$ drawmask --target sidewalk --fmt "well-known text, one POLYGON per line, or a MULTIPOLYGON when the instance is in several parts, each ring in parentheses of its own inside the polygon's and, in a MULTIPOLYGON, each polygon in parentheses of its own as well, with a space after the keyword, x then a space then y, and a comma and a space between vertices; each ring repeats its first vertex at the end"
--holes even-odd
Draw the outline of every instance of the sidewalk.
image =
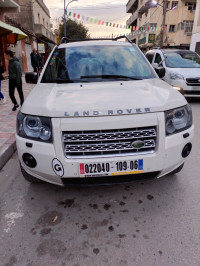
MULTIPOLYGON (((4 166, 9 159, 16 150, 15 134, 16 130, 16 116, 19 110, 20 110, 20 106, 16 111, 12 111, 13 105, 9 97, 8 88, 8 80, 3 80, 2 83, 1 90, 4 95, 5 95, 6 99, 6 103, 4 104, 0 104, 0 169, 4 166)), ((29 93, 34 86, 34 84, 29 84, 25 83, 24 74, 22 78, 23 86, 24 98, 26 98, 29 93)), ((15 96, 18 102, 18 104, 20 103, 18 93, 16 88, 15 92, 15 96)))

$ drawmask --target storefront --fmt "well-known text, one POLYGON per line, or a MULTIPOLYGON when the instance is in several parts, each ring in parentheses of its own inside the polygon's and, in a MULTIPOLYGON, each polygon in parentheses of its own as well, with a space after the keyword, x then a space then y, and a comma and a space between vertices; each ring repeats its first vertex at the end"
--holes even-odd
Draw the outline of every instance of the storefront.
POLYGON ((1 20, 0 23, 0 59, 2 64, 5 69, 8 69, 7 63, 8 64, 7 60, 5 60, 5 56, 4 52, 11 46, 9 45, 16 45, 17 42, 27 37, 27 35, 19 29, 3 22, 1 20))

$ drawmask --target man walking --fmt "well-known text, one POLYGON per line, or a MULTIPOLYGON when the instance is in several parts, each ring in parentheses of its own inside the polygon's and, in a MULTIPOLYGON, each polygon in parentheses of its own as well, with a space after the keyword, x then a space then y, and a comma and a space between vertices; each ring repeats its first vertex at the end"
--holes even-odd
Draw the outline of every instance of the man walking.
POLYGON ((19 62, 19 61, 14 55, 12 51, 8 50, 5 52, 6 56, 6 57, 9 61, 8 71, 9 73, 9 95, 11 100, 14 105, 14 106, 11 111, 15 111, 19 106, 14 95, 15 89, 16 86, 20 99, 20 103, 21 107, 24 101, 24 97, 22 87, 22 75, 21 68, 19 62))
POLYGON ((38 73, 39 63, 39 62, 37 54, 36 49, 33 49, 32 53, 30 54, 31 58, 31 64, 34 70, 34 72, 38 73))

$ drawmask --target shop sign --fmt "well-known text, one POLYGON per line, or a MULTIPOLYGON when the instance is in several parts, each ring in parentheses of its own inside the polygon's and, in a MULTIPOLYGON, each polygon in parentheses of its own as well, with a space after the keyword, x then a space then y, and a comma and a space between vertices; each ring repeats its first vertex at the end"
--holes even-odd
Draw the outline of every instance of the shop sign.
POLYGON ((138 40, 138 45, 145 44, 146 42, 146 37, 143 38, 138 40))
POLYGON ((154 43, 155 42, 156 34, 149 34, 148 41, 148 43, 154 43))
POLYGON ((38 43, 38 49, 39 53, 45 53, 45 44, 43 43, 38 43))

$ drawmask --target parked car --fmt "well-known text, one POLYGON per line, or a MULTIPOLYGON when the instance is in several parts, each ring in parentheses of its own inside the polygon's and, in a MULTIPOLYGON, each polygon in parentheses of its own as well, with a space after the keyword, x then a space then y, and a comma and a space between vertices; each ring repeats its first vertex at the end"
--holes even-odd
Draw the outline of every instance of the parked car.
POLYGON ((200 58, 197 53, 190 51, 186 50, 164 49, 152 49, 146 53, 146 57, 155 69, 159 67, 164 67, 166 72, 163 80, 170 84, 173 87, 182 93, 186 97, 200 97, 200 58))
MULTIPOLYGON (((22 172, 25 178, 31 182, 47 181, 54 184, 63 185, 70 183, 86 183, 90 182, 99 183, 121 182, 130 181, 136 177, 140 179, 147 178, 158 178, 167 174, 179 172, 182 168, 186 158, 191 153, 194 130, 191 108, 184 97, 165 82, 160 79, 148 61, 136 45, 130 41, 124 42, 119 41, 122 37, 107 40, 87 40, 75 41, 64 38, 59 45, 55 47, 47 61, 36 85, 26 99, 17 117, 17 132, 16 136, 17 146, 22 172)), ((35 83, 35 73, 26 73, 26 81, 35 83)), ((158 69, 158 75, 163 76, 163 69, 158 69)))

